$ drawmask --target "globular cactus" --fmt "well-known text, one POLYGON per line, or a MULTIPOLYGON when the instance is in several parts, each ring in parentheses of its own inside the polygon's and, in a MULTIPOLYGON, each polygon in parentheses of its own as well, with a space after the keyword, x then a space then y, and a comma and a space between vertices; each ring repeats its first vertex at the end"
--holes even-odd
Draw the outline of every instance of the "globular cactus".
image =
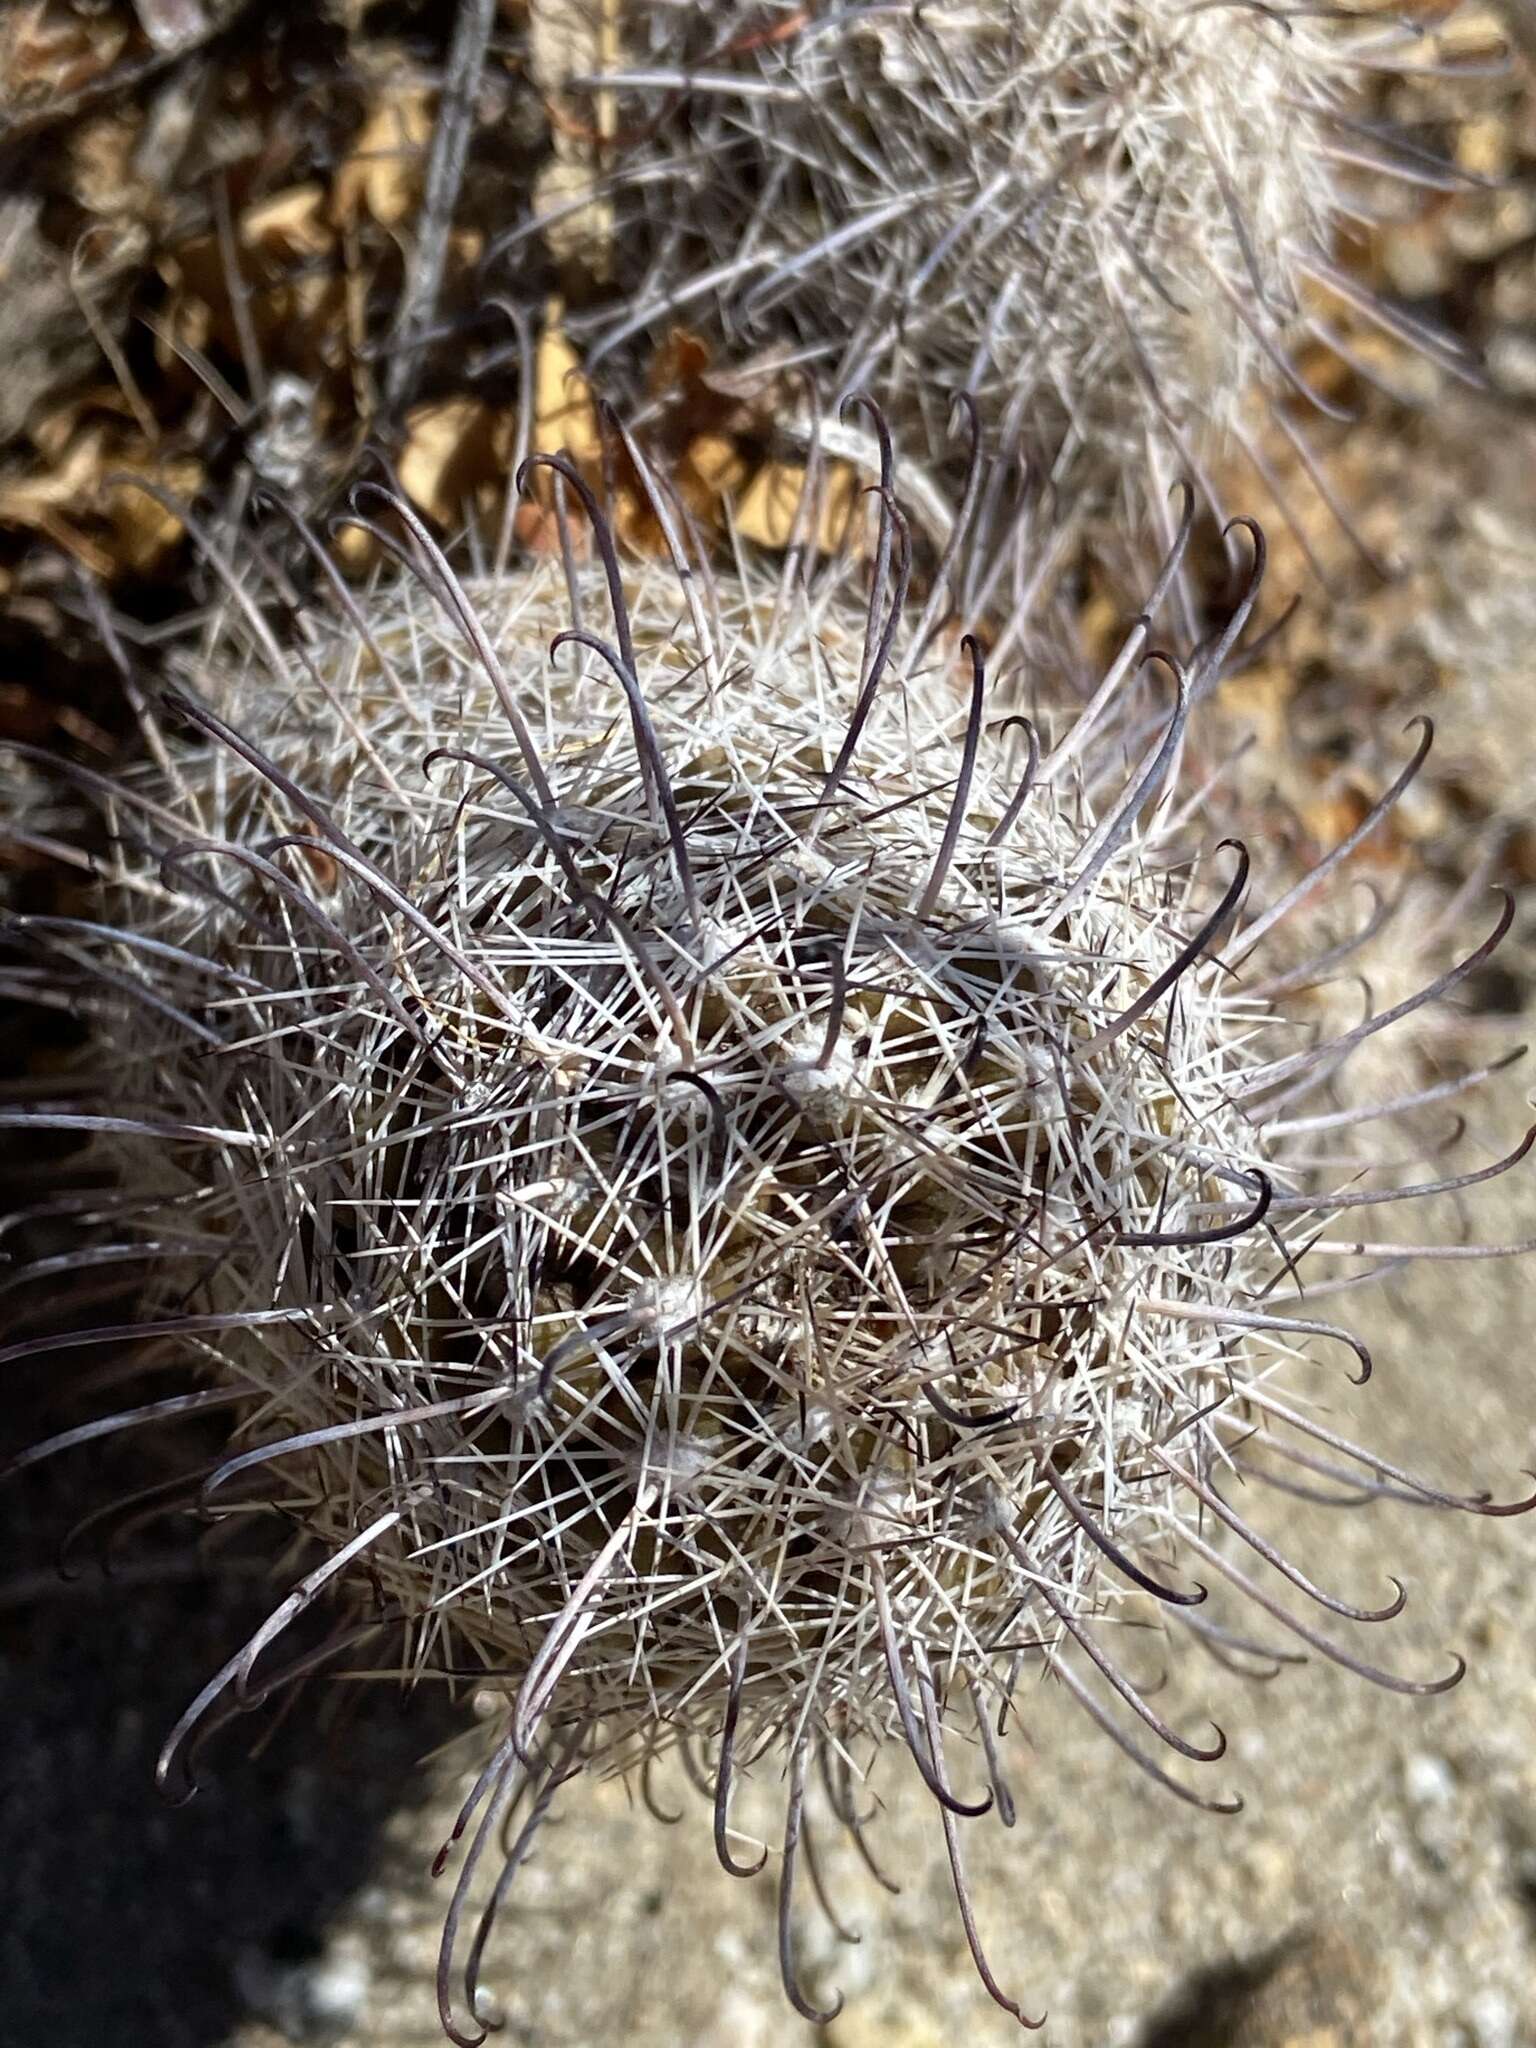
POLYGON ((1475 375, 1460 345, 1382 302, 1338 262, 1337 235, 1360 207, 1360 173, 1453 183, 1459 174, 1385 134, 1361 109, 1359 82, 1429 49, 1429 19, 1409 9, 1285 8, 1232 0, 940 0, 937 5, 809 10, 792 0, 705 7, 692 0, 639 0, 618 13, 619 53, 568 82, 557 134, 586 122, 618 256, 630 266, 620 302, 584 317, 590 367, 604 372, 624 346, 682 324, 711 337, 733 375, 754 358, 808 369, 826 400, 865 384, 879 388, 912 456, 953 468, 943 393, 963 388, 977 400, 993 453, 1022 454, 1074 504, 1144 517, 1176 474, 1200 477, 1236 437, 1272 481, 1253 401, 1307 398, 1297 421, 1281 406, 1278 427, 1296 437, 1310 408, 1340 418, 1338 402, 1307 383, 1298 359, 1363 320, 1424 348, 1452 374, 1475 375))
MULTIPOLYGON (((1317 1185, 1270 1128, 1392 1014, 1321 1046, 1250 990, 1249 946, 1288 918, 1299 889, 1250 914, 1244 848, 1199 846, 1199 802, 1175 790, 1188 719, 1250 617, 1262 561, 1221 635, 1187 664, 1146 649, 1189 525, 1108 675, 1058 739, 990 701, 986 654, 909 597, 908 549, 887 470, 869 573, 834 565, 809 580, 620 557, 601 505, 559 457, 570 548, 463 585, 403 507, 414 573, 278 639, 258 586, 225 563, 235 601, 215 657, 149 731, 152 760, 100 795, 111 827, 103 920, 31 933, 100 977, 111 1099, 3 1112, 6 1125, 87 1125, 121 1148, 115 1255, 147 1263, 139 1336, 197 1361, 206 1386, 101 1418, 28 1455, 207 1409, 234 1414, 227 1454, 188 1485, 205 1512, 275 1513, 311 1541, 314 1566, 188 1708, 162 1758, 167 1786, 190 1786, 194 1750, 218 1722, 397 1624, 413 1661, 471 1678, 506 1704, 457 1834, 469 1835, 444 1934, 439 1995, 449 2036, 470 2042, 485 1937, 536 1828, 569 1776, 636 1769, 677 1748, 712 1788, 718 1854, 739 1875, 767 1861, 732 1835, 733 1776, 783 1772, 779 1935, 786 1992, 804 2016, 825 2019, 797 1976, 793 1909, 813 1763, 831 1814, 863 1844, 865 1783, 895 1756, 913 1764, 937 1804, 970 1947, 989 1992, 1029 2025, 987 1965, 965 1880, 963 1830, 990 1807, 1013 1818, 997 1730, 1024 1685, 1054 1675, 1125 1752, 1182 1800, 1230 1811, 1179 1775, 1225 1747, 1169 1724, 1138 1674, 1145 1629, 1244 1665, 1256 1647, 1230 1606, 1401 1693, 1443 1691, 1463 1669, 1406 1677, 1363 1658, 1349 1631, 1396 1614, 1313 1585, 1228 1499, 1229 1481, 1329 1471, 1427 1507, 1516 1512, 1441 1491, 1339 1436, 1311 1403, 1332 1369, 1369 1374, 1364 1345, 1311 1308, 1301 1258, 1336 1282, 1372 1259, 1353 1212, 1486 1180, 1524 1153, 1444 1183, 1317 1185), (456 1990, 456 1948, 473 1878, 499 1834, 510 1850, 456 1990), (282 1631, 328 1596, 343 1600, 336 1631, 281 1665, 282 1631)), ((1507 908, 1439 986, 1453 988, 1498 944, 1507 908)), ((630 448, 663 532, 677 536, 667 499, 630 448)))

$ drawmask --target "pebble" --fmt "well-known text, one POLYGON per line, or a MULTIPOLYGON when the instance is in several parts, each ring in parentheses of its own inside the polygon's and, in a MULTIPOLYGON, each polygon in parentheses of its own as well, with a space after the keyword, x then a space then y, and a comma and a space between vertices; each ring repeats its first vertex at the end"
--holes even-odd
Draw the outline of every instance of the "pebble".
POLYGON ((1443 1758, 1428 1752, 1418 1752, 1407 1758, 1404 1765, 1404 1784, 1408 1800, 1418 1806, 1446 1805, 1455 1797, 1457 1780, 1449 1765, 1443 1758))
POLYGON ((290 2042, 301 2043, 329 2041, 345 2033, 360 2016, 371 1985, 367 1958, 359 1947, 337 1943, 311 1958, 295 1961, 278 1960, 265 1950, 250 1949, 236 1962, 236 1985, 252 2011, 273 2024, 290 2042))

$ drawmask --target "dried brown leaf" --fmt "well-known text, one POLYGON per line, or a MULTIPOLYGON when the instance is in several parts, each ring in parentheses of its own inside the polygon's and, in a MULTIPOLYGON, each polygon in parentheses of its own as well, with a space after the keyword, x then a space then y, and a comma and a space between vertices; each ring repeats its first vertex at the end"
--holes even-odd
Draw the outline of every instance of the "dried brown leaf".
POLYGON ((345 227, 367 218, 384 227, 398 226, 412 216, 419 205, 427 150, 432 136, 434 95, 426 86, 407 78, 397 77, 388 81, 376 96, 332 182, 329 213, 336 224, 345 227))
POLYGON ((278 263, 317 258, 330 252, 335 246, 335 231, 325 215, 326 192, 317 181, 286 188, 244 209, 237 225, 242 246, 278 263))
POLYGON ((580 359, 559 325, 563 308, 553 301, 546 314, 546 325, 538 344, 535 366, 535 445, 543 449, 562 450, 579 464, 596 464, 601 461, 602 443, 590 386, 581 371, 580 359))
POLYGON ((451 525, 460 515, 466 500, 482 485, 504 476, 510 443, 510 419, 471 397, 456 397, 420 405, 407 414, 405 442, 396 469, 402 489, 416 507, 442 526, 451 525))
MULTIPOLYGON (((742 537, 770 549, 781 550, 791 543, 808 473, 802 465, 772 462, 757 471, 733 506, 734 522, 742 537)), ((859 488, 858 474, 846 463, 830 463, 825 467, 809 532, 804 536, 819 552, 835 553, 844 545, 859 488)))
POLYGON ((110 69, 128 41, 128 24, 111 16, 83 17, 58 0, 34 0, 34 4, 15 6, 0 15, 0 108, 13 115, 34 111, 94 83, 110 69))
MULTIPOLYGON (((146 575, 155 570, 182 539, 186 530, 180 518, 145 493, 122 481, 109 487, 106 509, 111 538, 107 543, 115 571, 146 575)), ((145 451, 127 452, 116 465, 139 471, 183 500, 193 497, 200 488, 205 474, 201 462, 190 456, 156 462, 145 451)))

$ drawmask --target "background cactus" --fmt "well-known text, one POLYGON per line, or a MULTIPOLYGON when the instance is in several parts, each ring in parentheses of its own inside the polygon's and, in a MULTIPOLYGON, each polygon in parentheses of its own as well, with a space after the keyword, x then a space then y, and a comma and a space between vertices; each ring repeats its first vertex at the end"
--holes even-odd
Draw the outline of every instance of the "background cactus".
POLYGON ((978 399, 992 450, 1021 455, 1073 503, 1156 511, 1175 475, 1197 475, 1216 504, 1209 463, 1235 439, 1272 476, 1258 426, 1274 398, 1293 437, 1309 416, 1346 414, 1296 366, 1306 352, 1374 322, 1471 375, 1464 351, 1381 302, 1337 263, 1337 240, 1360 204, 1361 171, 1454 183, 1459 175, 1366 119, 1356 87, 1392 64, 1432 59, 1428 21, 1406 13, 1149 0, 954 0, 936 7, 812 11, 778 0, 767 7, 646 4, 622 10, 620 55, 569 79, 565 102, 590 124, 618 253, 631 267, 622 304, 591 316, 594 369, 630 339, 679 323, 718 339, 730 370, 753 358, 807 367, 827 395, 876 384, 914 458, 948 464, 947 393, 962 388, 978 399))

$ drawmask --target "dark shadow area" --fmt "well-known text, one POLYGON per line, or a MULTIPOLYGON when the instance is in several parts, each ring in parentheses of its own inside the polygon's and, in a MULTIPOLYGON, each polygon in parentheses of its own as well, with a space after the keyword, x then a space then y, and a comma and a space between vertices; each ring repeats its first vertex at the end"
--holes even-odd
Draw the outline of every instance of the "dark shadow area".
POLYGON ((1536 1825, 1525 1811, 1517 1809, 1509 1812, 1505 1827, 1505 1848, 1510 1892, 1520 1907, 1529 1935, 1536 1941, 1536 1825))
POLYGON ((1138 2039, 1138 2048, 1234 2048, 1243 2021, 1251 2008, 1255 1997, 1277 1972, 1296 1945, 1288 1941, 1256 1957, 1228 1959, 1189 1976, 1147 2022, 1138 2039))
POLYGON ((1136 2048, 1259 2048, 1276 2043, 1362 2043, 1377 2039, 1384 1986, 1376 1950, 1352 1928, 1302 1926, 1267 1948, 1252 1955, 1231 1957, 1188 1975, 1145 2024, 1136 2048))
MULTIPOLYGON (((260 1581, 256 1555, 198 1570, 195 1531, 183 1518, 127 1552, 118 1579, 59 1583, 52 1566, 68 1524, 136 1477, 87 1454, 22 1475, 0 1488, 0 1999, 0 2040, 23 2048, 215 2048, 248 2009, 240 1988, 319 1952, 329 1916, 366 1879, 379 1827, 421 1784, 420 1760, 456 1725, 438 1691, 407 1699, 393 1685, 309 1686, 290 1700, 280 1697, 216 1734, 199 1764, 201 1788, 190 1804, 172 1809, 154 1789, 156 1751, 191 1699, 270 1611, 282 1589, 260 1581)), ((4 1451, 17 1441, 7 1412, 4 1451)))

